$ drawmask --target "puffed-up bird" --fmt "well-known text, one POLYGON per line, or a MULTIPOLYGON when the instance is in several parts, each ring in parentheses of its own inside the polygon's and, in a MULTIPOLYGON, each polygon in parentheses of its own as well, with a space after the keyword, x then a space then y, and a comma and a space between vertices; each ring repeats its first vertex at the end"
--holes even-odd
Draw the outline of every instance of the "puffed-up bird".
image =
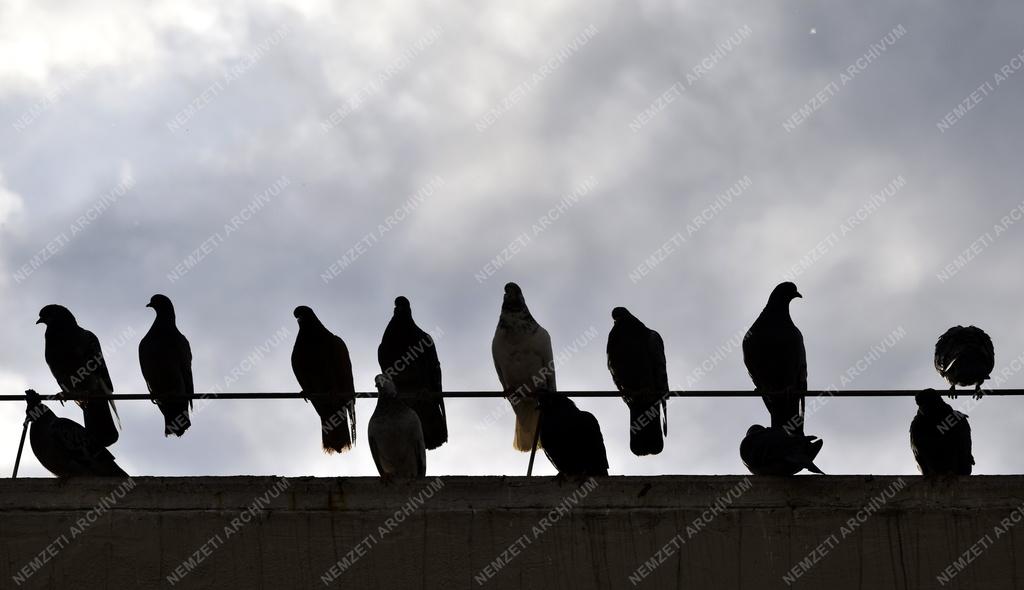
POLYGON ((423 432, 417 413, 400 400, 395 384, 386 376, 378 375, 374 380, 379 393, 377 404, 368 424, 368 437, 371 453, 380 476, 386 481, 395 478, 409 479, 425 477, 426 471, 426 451, 423 432))
POLYGON ((759 475, 790 476, 804 469, 819 474, 824 474, 813 462, 823 446, 823 441, 814 436, 795 435, 789 434, 777 427, 767 428, 761 425, 752 425, 740 445, 741 460, 752 474, 759 475))
POLYGON ((492 343, 492 354, 500 383, 515 412, 516 420, 514 448, 521 451, 529 451, 533 448, 538 422, 537 396, 541 392, 557 392, 553 354, 550 335, 532 316, 526 304, 521 288, 516 283, 505 284, 503 302, 499 320, 492 343))
POLYGON ((613 326, 608 336, 607 349, 608 367, 617 388, 624 393, 623 397, 630 411, 630 449, 637 456, 660 454, 664 446, 664 436, 667 432, 667 414, 666 399, 669 390, 664 343, 660 335, 647 327, 624 307, 617 307, 612 310, 613 326))
POLYGON ((972 453, 971 432, 967 415, 952 409, 935 390, 929 389, 914 396, 919 409, 911 422, 910 431, 911 447, 921 473, 926 476, 935 475, 970 475, 975 462, 972 453))
POLYGON ((934 364, 937 371, 951 385, 949 397, 956 399, 956 386, 975 387, 974 397, 979 400, 982 396, 981 385, 985 380, 989 379, 995 363, 992 339, 981 329, 974 326, 963 327, 958 325, 951 328, 939 337, 935 347, 934 364))
POLYGON ((542 391, 539 395, 540 421, 540 442, 549 460, 562 476, 578 477, 607 476, 609 465, 603 438, 598 421, 590 412, 580 410, 572 400, 563 394, 542 391))
POLYGON ((192 354, 189 342, 177 327, 175 310, 170 298, 158 294, 153 296, 147 306, 154 309, 156 317, 149 331, 142 339, 139 346, 140 367, 152 400, 159 408, 164 418, 164 436, 182 436, 191 425, 189 414, 194 393, 192 366, 192 354))
POLYGON ((32 390, 26 391, 27 403, 26 416, 31 423, 30 436, 30 444, 34 454, 42 466, 59 478, 78 476, 116 476, 127 477, 126 473, 117 465, 112 454, 102 445, 96 442, 84 427, 69 419, 56 417, 41 401, 39 394, 32 390))
POLYGON ((795 435, 802 435, 804 431, 804 394, 807 390, 807 364, 803 336, 790 317, 789 304, 795 298, 803 297, 792 282, 783 282, 774 288, 764 309, 745 335, 742 345, 744 362, 757 391, 778 392, 761 396, 771 416, 771 426, 795 435))
POLYGON ((393 316, 386 328, 378 349, 378 360, 381 370, 393 383, 405 403, 415 411, 421 422, 427 450, 437 449, 448 440, 448 433, 444 400, 442 396, 442 379, 440 363, 434 341, 428 333, 419 328, 413 319, 409 300, 405 296, 396 297, 393 316))
POLYGON ((80 327, 71 312, 65 307, 58 305, 48 305, 41 309, 37 324, 45 324, 45 359, 62 392, 86 397, 76 403, 83 409, 85 427, 95 442, 105 447, 113 444, 118 440, 119 434, 113 418, 118 414, 113 400, 89 400, 90 395, 111 395, 114 390, 99 341, 93 333, 80 327))
POLYGON ((303 394, 317 396, 309 398, 321 420, 322 443, 325 453, 343 452, 351 448, 356 440, 355 392, 351 361, 347 347, 342 339, 329 331, 309 307, 300 306, 293 311, 299 327, 292 355, 292 368, 303 394))

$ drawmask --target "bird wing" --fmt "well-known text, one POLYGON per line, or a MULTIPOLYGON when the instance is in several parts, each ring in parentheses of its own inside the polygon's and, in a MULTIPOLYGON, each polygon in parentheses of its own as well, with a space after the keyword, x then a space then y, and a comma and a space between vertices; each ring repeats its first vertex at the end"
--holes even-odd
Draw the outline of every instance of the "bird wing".
POLYGON ((546 390, 552 392, 557 391, 555 372, 555 368, 552 345, 550 335, 544 328, 538 325, 536 340, 537 351, 540 356, 542 366, 545 370, 546 386, 546 390))
POLYGON ((379 475, 384 476, 386 475, 382 467, 379 456, 379 453, 375 437, 371 434, 368 434, 369 445, 370 447, 371 455, 378 471, 379 475))
POLYGON ((579 423, 580 427, 578 436, 580 440, 586 440, 588 448, 582 451, 590 454, 592 453, 595 460, 595 465, 605 470, 609 468, 606 449, 600 427, 599 423, 593 414, 585 411, 581 411, 579 423))
POLYGON ((650 329, 650 339, 649 344, 650 354, 653 364, 655 383, 659 391, 664 392, 669 391, 667 372, 667 364, 664 343, 659 333, 650 329))

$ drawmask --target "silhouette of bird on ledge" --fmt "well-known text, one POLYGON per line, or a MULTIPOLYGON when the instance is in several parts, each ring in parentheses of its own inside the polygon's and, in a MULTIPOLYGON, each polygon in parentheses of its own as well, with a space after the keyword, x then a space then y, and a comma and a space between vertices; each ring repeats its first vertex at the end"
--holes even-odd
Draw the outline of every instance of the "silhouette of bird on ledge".
POLYGON ((385 331, 378 349, 378 360, 381 370, 392 382, 405 403, 415 411, 421 422, 426 447, 429 451, 438 448, 448 440, 448 434, 444 398, 439 395, 428 395, 442 392, 442 373, 434 341, 429 334, 419 328, 413 319, 409 299, 401 296, 395 299, 394 314, 385 331))
POLYGON ((96 443, 109 447, 118 440, 119 434, 114 419, 116 408, 113 400, 89 400, 89 395, 108 395, 115 391, 104 359, 99 341, 93 333, 80 327, 71 312, 65 307, 58 305, 48 305, 40 311, 36 324, 45 324, 45 359, 62 392, 83 395, 87 398, 77 402, 83 411, 85 428, 96 443))
POLYGON ((911 423, 910 430, 911 448, 922 475, 970 475, 975 462, 972 453, 971 432, 967 415, 952 409, 934 389, 927 389, 914 397, 919 408, 911 423))
POLYGON ((26 391, 27 403, 26 416, 31 421, 30 442, 33 453, 43 467, 59 478, 78 476, 116 476, 127 477, 126 473, 117 465, 112 454, 102 445, 96 442, 84 427, 67 418, 58 418, 41 401, 39 394, 33 390, 26 391))
POLYGON ((989 379, 995 363, 992 339, 982 330, 974 326, 963 327, 958 325, 951 328, 939 337, 935 347, 934 364, 940 375, 951 384, 949 398, 956 399, 956 386, 975 386, 974 399, 982 398, 981 386, 984 381, 989 379))
POLYGON ((386 481, 395 478, 411 479, 424 477, 426 473, 426 451, 423 431, 417 413, 400 400, 394 383, 385 375, 378 375, 374 380, 379 393, 377 404, 368 424, 368 437, 371 453, 379 474, 386 481))
POLYGON ((766 428, 761 425, 752 425, 740 445, 740 455, 746 467, 755 475, 764 475, 787 476, 793 475, 804 469, 819 474, 824 474, 813 462, 823 446, 823 441, 814 436, 791 435, 776 427, 766 428))
POLYGON ((164 418, 164 436, 182 436, 191 425, 189 411, 192 405, 191 397, 194 393, 191 349, 188 340, 177 328, 175 311, 171 300, 166 296, 158 294, 153 296, 147 306, 154 309, 156 317, 149 331, 142 339, 139 346, 140 367, 152 400, 159 408, 164 418))
POLYGON ((637 456, 660 454, 664 446, 663 434, 667 434, 666 394, 669 390, 664 344, 660 334, 647 327, 624 307, 617 307, 612 310, 613 326, 608 336, 607 349, 608 367, 617 389, 630 394, 622 396, 630 410, 630 450, 637 456))
POLYGON ((792 321, 789 310, 790 302, 795 298, 803 297, 792 282, 784 282, 774 288, 764 309, 745 335, 742 346, 744 362, 757 391, 786 392, 762 397, 771 417, 771 426, 799 436, 804 432, 803 416, 804 394, 807 390, 807 359, 802 334, 792 321))
POLYGON ((540 393, 539 403, 540 415, 540 441, 549 460, 562 476, 578 477, 601 476, 608 475, 608 461, 602 434, 597 419, 589 412, 580 410, 571 399, 563 394, 551 392, 540 393))
POLYGON ((344 452, 352 447, 356 439, 355 392, 351 361, 347 347, 342 339, 329 331, 309 307, 300 306, 293 311, 299 327, 291 359, 294 374, 304 394, 330 394, 330 399, 313 398, 312 403, 321 420, 322 445, 326 453, 344 452))

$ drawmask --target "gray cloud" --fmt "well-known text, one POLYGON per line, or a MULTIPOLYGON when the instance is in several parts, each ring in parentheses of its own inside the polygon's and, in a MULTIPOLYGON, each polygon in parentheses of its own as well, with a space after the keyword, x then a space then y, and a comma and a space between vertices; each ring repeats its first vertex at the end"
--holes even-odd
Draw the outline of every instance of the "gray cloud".
MULTIPOLYGON (((1021 51, 1015 4, 1000 1, 987 11, 879 3, 842 8, 815 2, 788 9, 745 2, 546 5, 503 7, 404 5, 343 10, 311 2, 294 7, 162 4, 147 12, 129 4, 67 13, 54 7, 0 20, 4 51, 49 35, 51 50, 23 51, 0 67, 0 318, 9 336, 0 342, 0 383, 9 391, 55 388, 42 358, 42 331, 31 324, 44 303, 63 302, 104 342, 118 392, 144 392, 134 349, 152 319, 144 305, 155 291, 171 295, 196 353, 196 381, 208 390, 283 326, 293 330, 292 307, 308 303, 350 345, 359 389, 372 389, 376 348, 397 294, 410 296, 420 326, 445 330, 438 346, 450 389, 497 389, 489 348, 506 280, 520 282, 533 312, 560 349, 593 325, 603 333, 558 370, 563 389, 609 389, 603 346, 612 306, 625 305, 666 338, 671 385, 682 388, 701 363, 756 317, 773 285, 892 179, 902 175, 907 184, 794 278, 805 296, 792 310, 808 341, 811 387, 827 388, 898 326, 907 335, 858 375, 849 388, 943 387, 930 362, 933 340, 951 324, 978 324, 994 336, 999 367, 1023 352, 1017 259, 1024 235, 1015 223, 947 281, 936 275, 1019 204, 1020 105, 1024 72, 1012 74, 944 133, 935 125, 1021 51), (598 185, 481 283, 473 276, 576 186, 592 176, 598 185), (752 183, 638 283, 629 273, 745 175, 752 183), (907 31, 799 125, 787 132, 782 123, 899 24, 907 31), (13 275, 116 186, 129 170, 134 186, 20 283, 13 275), (327 284, 321 274, 436 176, 444 184, 327 284), (176 282, 166 277, 281 176, 290 182, 176 282), (475 124, 589 26, 598 31, 481 132, 475 124), (636 132, 629 123, 718 50, 714 63, 636 132), (326 132, 321 122, 355 98, 360 104, 326 132), (115 353, 111 344, 129 327, 138 337, 115 353), (750 34, 725 53, 719 47, 743 26, 750 34), (436 42, 412 51, 417 41, 437 28, 436 42), (199 104, 177 129, 167 122, 199 104)), ((320 455, 315 413, 303 402, 211 402, 183 440, 164 440, 152 405, 123 403, 124 436, 113 452, 130 472, 149 474, 373 474, 364 431, 374 403, 359 401, 360 443, 349 456, 320 455)), ((602 424, 614 473, 737 473, 739 440, 748 425, 767 419, 759 400, 672 400, 667 451, 655 458, 636 459, 627 452, 627 412, 621 400, 582 400, 602 424)), ((910 399, 834 399, 811 417, 809 429, 827 441, 819 465, 829 473, 912 473, 907 431, 915 407, 910 399)), ((449 401, 451 443, 430 455, 429 473, 525 473, 527 457, 511 450, 512 417, 479 427, 503 400, 449 401)), ((1008 399, 991 398, 971 411, 979 473, 1019 472, 1022 466, 1002 447, 1016 435, 1008 399)), ((231 390, 294 390, 289 339, 229 386, 231 390)), ((726 355, 694 388, 749 388, 739 352, 726 355)), ((0 403, 0 470, 12 464, 23 408, 0 403)), ((1001 386, 1022 387, 1024 376, 1013 374, 1001 386)), ((28 458, 25 474, 43 472, 28 458)), ((56 411, 79 418, 71 406, 56 411)))

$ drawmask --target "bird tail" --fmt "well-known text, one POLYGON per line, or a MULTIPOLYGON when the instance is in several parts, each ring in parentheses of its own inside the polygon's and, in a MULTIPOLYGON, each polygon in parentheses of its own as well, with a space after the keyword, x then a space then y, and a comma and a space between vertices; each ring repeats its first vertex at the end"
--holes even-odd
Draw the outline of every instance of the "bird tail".
POLYGON ((665 413, 665 399, 660 396, 627 397, 626 402, 630 411, 630 448, 635 456, 656 455, 661 453, 664 447, 664 440, 663 433, 667 431, 667 417, 665 413))
POLYGON ((448 439, 448 432, 443 398, 436 399, 426 398, 422 399, 409 400, 409 405, 416 413, 420 420, 423 431, 426 450, 433 450, 443 445, 448 439))
POLYGON ((104 400, 93 400, 82 405, 86 430, 95 442, 105 447, 109 447, 118 441, 119 434, 111 412, 111 405, 104 400))
MULTIPOLYGON (((539 424, 540 411, 533 398, 518 397, 510 400, 516 415, 516 423, 514 441, 514 448, 520 451, 527 452, 532 451, 539 424)), ((537 448, 543 447, 538 440, 537 448)))
POLYGON ((164 417, 165 427, 165 437, 173 435, 179 437, 183 435, 191 425, 189 414, 189 402, 164 402, 158 405, 164 417))
POLYGON ((325 453, 330 454, 344 452, 352 448, 356 439, 355 401, 353 400, 326 416, 321 416, 322 444, 325 453))

